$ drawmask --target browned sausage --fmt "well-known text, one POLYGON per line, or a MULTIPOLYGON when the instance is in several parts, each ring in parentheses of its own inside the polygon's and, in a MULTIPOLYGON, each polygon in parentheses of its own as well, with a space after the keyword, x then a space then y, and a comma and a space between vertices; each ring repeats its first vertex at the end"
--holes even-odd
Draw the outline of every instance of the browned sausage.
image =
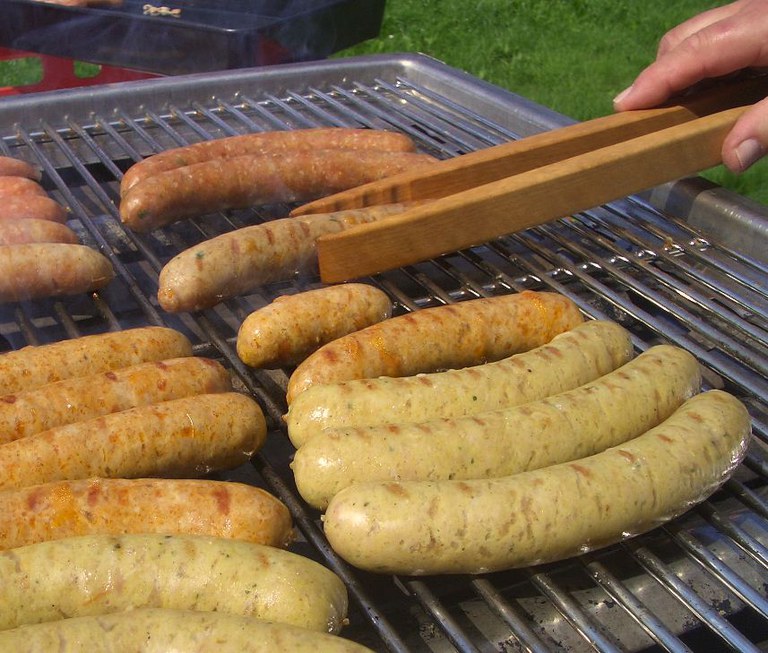
POLYGON ((249 541, 258 544, 281 547, 287 546, 294 537, 290 512, 281 501, 262 489, 241 483, 191 479, 92 479, 52 482, 0 493, 0 549, 13 548, 39 542, 84 535, 119 535, 133 533, 204 535, 249 541))
POLYGON ((226 369, 214 360, 196 357, 184 357, 163 361, 141 363, 133 366, 96 374, 68 379, 18 393, 0 396, 0 444, 32 435, 56 427, 135 407, 192 395, 228 391, 232 389, 230 376, 226 369))
POLYGON ((4 156, 0 156, 0 176, 23 176, 38 181, 42 178, 40 170, 29 163, 20 159, 4 156))
POLYGON ((0 220, 11 219, 24 219, 31 218, 51 221, 61 223, 65 223, 68 217, 68 213, 63 206, 48 196, 26 195, 28 196, 19 196, 7 197, 0 199, 0 220))
POLYGON ((64 243, 77 244, 79 241, 76 233, 66 225, 51 221, 32 218, 26 219, 10 219, 0 220, 0 245, 9 245, 35 243, 64 243))
POLYGON ((221 138, 167 150, 151 156, 133 165, 125 174, 121 182, 121 197, 133 186, 151 176, 161 172, 218 158, 230 158, 245 155, 273 154, 301 150, 341 149, 351 150, 400 151, 415 151, 414 143, 404 134, 381 130, 346 128, 316 128, 287 131, 273 131, 221 138))
POLYGON ((70 295, 97 290, 107 285, 114 277, 114 271, 110 261, 101 253, 85 245, 60 243, 32 243, 28 244, 0 246, 0 302, 26 301, 43 298, 70 295))
POLYGON ((328 343, 304 360, 291 375, 287 390, 288 404, 300 393, 315 384, 384 376, 405 376, 442 369, 458 368, 499 359, 543 345, 559 334, 582 323, 584 319, 573 301, 557 293, 525 291, 520 293, 470 300, 449 305, 425 309, 386 320, 328 343))
POLYGON ((83 376, 130 366, 147 361, 156 361, 192 355, 192 345, 185 335, 173 329, 162 327, 141 327, 122 331, 101 333, 37 346, 29 346, 0 355, 0 394, 8 394, 22 391, 74 377, 83 376))
POLYGON ((232 392, 193 396, 130 409, 84 421, 59 427, 0 446, 0 491, 60 480, 75 480, 93 477, 134 478, 153 476, 178 477, 199 477, 216 470, 231 469, 247 462, 250 456, 263 445, 266 435, 265 419, 258 404, 247 395, 232 392))
POLYGON ((407 204, 392 204, 340 212, 274 220, 232 231, 204 241, 178 254, 165 265, 159 276, 158 300, 162 308, 169 312, 193 311, 211 307, 229 298, 250 292, 262 285, 293 278, 297 273, 312 273, 316 268, 316 241, 322 234, 335 233, 353 226, 379 220, 403 211, 407 204))
POLYGON ((252 155, 215 159, 159 173, 134 186, 122 199, 120 205, 121 220, 134 231, 147 232, 181 219, 225 210, 285 202, 308 201, 413 168, 434 163, 436 159, 428 155, 409 152, 390 152, 342 150, 305 150, 273 155, 252 155))
POLYGON ((0 176, 0 201, 10 197, 47 196, 46 192, 38 182, 27 177, 21 176, 0 176))

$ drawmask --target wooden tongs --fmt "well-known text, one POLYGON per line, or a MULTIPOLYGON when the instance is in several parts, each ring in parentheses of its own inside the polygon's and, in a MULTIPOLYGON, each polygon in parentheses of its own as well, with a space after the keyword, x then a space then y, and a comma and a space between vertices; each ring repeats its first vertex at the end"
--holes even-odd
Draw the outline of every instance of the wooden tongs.
POLYGON ((325 283, 335 283, 403 266, 487 242, 497 237, 564 217, 720 164, 723 139, 740 115, 752 104, 768 94, 768 77, 751 77, 721 85, 660 108, 613 114, 484 149, 342 192, 299 207, 291 215, 303 215, 396 202, 430 200, 381 221, 354 227, 339 233, 321 237, 317 242, 320 274, 325 283))

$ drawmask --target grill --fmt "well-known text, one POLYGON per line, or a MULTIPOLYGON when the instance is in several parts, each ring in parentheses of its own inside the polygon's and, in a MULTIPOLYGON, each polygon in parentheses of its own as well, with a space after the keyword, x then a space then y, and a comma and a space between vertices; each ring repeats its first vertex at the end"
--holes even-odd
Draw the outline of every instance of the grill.
POLYGON ((149 324, 168 325, 188 334, 197 353, 222 359, 263 406, 273 432, 267 445, 250 464, 221 476, 266 487, 287 503, 302 534, 295 550, 328 565, 344 579, 353 598, 346 636, 380 651, 768 651, 768 464, 765 447, 768 436, 768 290, 766 282, 766 218, 757 205, 696 179, 685 180, 474 248, 367 279, 392 295, 397 313, 526 289, 558 291, 570 297, 590 316, 617 321, 631 330, 638 351, 665 341, 691 350, 705 366, 705 386, 726 389, 744 400, 753 418, 755 439, 745 461, 721 490, 677 520, 627 542, 562 563, 474 577, 389 577, 357 572, 335 556, 323 536, 319 516, 298 498, 288 465, 292 450, 281 430, 287 371, 252 371, 241 364, 233 350, 237 329, 244 316, 280 294, 318 286, 318 279, 308 273, 197 314, 167 315, 156 305, 157 274, 169 257, 201 240, 237 227, 285 215, 289 207, 279 206, 207 216, 143 236, 125 231, 117 218, 118 180, 130 164, 156 151, 191 142, 252 131, 323 126, 355 126, 396 129, 411 135, 423 151, 446 158, 568 123, 563 116, 421 55, 387 55, 139 81, 88 90, 72 90, 7 99, 0 107, 3 129, 0 152, 40 163, 49 193, 74 211, 71 223, 84 242, 103 251, 112 261, 119 276, 103 293, 0 307, 0 333, 9 348, 149 324))

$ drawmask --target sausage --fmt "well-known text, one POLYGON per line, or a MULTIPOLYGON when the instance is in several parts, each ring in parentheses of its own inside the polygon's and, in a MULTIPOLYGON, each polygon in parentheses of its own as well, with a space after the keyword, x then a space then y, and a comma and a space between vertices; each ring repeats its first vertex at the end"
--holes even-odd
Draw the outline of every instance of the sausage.
POLYGON ((235 230, 204 241, 178 254, 165 265, 159 275, 158 301, 163 309, 172 313, 209 308, 229 298, 248 293, 267 283, 291 279, 298 273, 313 273, 317 266, 315 241, 324 234, 335 233, 356 225, 372 222, 403 211, 407 204, 395 204, 356 210, 294 218, 279 219, 235 230))
POLYGON ((69 378, 104 372, 149 361, 156 361, 192 355, 192 345, 184 334, 176 330, 164 327, 140 327, 122 331, 94 334, 37 346, 29 346, 0 355, 0 393, 4 395, 22 391, 69 378))
POLYGON ((310 559, 282 549, 230 539, 180 535, 130 534, 119 536, 84 536, 39 543, 0 552, 0 630, 72 617, 106 614, 137 608, 151 607, 228 613, 298 626, 321 632, 338 632, 346 616, 348 601, 345 585, 334 573, 310 559))
POLYGON ((404 376, 494 361, 547 343, 555 336, 582 323, 584 318, 571 300, 555 293, 524 291, 520 293, 464 301, 454 304, 425 309, 392 318, 326 344, 299 365, 290 378, 287 390, 288 404, 312 385, 383 376, 404 376))
POLYGON ((339 636, 237 615, 197 611, 145 608, 99 616, 73 618, 21 627, 0 632, 0 649, 17 653, 38 653, 42 651, 55 651, 59 653, 115 653, 121 651, 139 653, 167 653, 174 650, 183 653, 273 653, 277 651, 289 651, 293 653, 373 653, 370 649, 339 636))
POLYGON ((420 166, 432 164, 437 160, 428 155, 410 152, 389 152, 342 150, 304 150, 273 155, 247 155, 223 159, 215 159, 159 173, 132 187, 121 200, 119 209, 122 222, 136 232, 145 233, 182 219, 220 211, 286 202, 299 202, 327 195, 420 166))
POLYGON ((122 479, 92 478, 80 480, 52 482, 0 493, 0 549, 15 548, 43 541, 86 535, 120 535, 132 533, 152 533, 168 535, 203 535, 241 540, 270 546, 285 547, 293 540, 292 518, 284 504, 263 489, 241 483, 192 479, 122 479))
POLYGON ((33 243, 62 243, 77 244, 79 240, 75 232, 64 224, 50 221, 30 218, 0 220, 0 246, 33 243))
POLYGON ((304 499, 313 506, 324 509, 332 497, 342 489, 360 481, 416 480, 433 481, 500 477, 585 457, 639 436, 665 419, 700 389, 701 378, 697 360, 684 349, 659 344, 617 370, 577 388, 518 406, 454 419, 437 419, 426 422, 325 430, 315 435, 297 451, 292 466, 298 490, 304 499))
POLYGON ((47 197, 47 193, 37 181, 24 176, 4 176, 0 175, 0 200, 4 201, 9 198, 14 197, 26 197, 30 196, 47 197))
POLYGON ((290 439, 297 449, 316 433, 328 428, 356 427, 426 421, 441 418, 456 418, 518 405, 577 387, 604 375, 629 361, 633 354, 630 333, 614 322, 590 320, 554 337, 552 341, 535 349, 493 362, 464 368, 413 376, 359 379, 337 383, 313 385, 293 400, 285 418, 290 439))
POLYGON ((325 343, 391 317, 392 304, 388 294, 368 284, 350 283, 342 285, 326 287, 279 297, 270 304, 248 315, 239 328, 236 345, 238 355, 243 362, 252 367, 275 367, 295 365, 325 343))
POLYGON ((63 224, 68 220, 68 212, 62 205, 50 197, 42 196, 27 195, 21 196, 4 197, 0 203, 0 220, 13 219, 38 219, 51 221, 63 224))
POLYGON ((39 182, 42 176, 40 170, 29 163, 20 159, 6 156, 0 156, 0 176, 24 176, 39 182))
POLYGON ((141 363, 130 367, 65 380, 21 392, 0 396, 0 444, 32 435, 56 427, 136 407, 198 394, 232 391, 231 379, 226 369, 216 361, 197 357, 184 357, 165 361, 141 363))
POLYGON ((714 390, 690 398, 669 419, 635 439, 586 458, 500 478, 478 480, 359 483, 339 492, 332 500, 324 517, 325 532, 334 550, 352 565, 372 571, 402 574, 480 573, 553 562, 606 546, 650 530, 679 515, 708 496, 727 479, 744 456, 750 435, 750 417, 742 402, 725 392, 714 390))
POLYGON ((122 196, 135 185, 158 173, 219 158, 231 158, 246 155, 282 154, 296 151, 334 149, 414 152, 416 147, 409 137, 401 133, 381 130, 346 128, 314 128, 288 131, 272 131, 221 138, 170 149, 148 157, 128 168, 121 182, 120 191, 122 196))
POLYGON ((246 395, 232 392, 192 396, 135 408, 51 429, 32 436, 0 445, 0 490, 17 488, 59 480, 74 480, 92 477, 123 477, 164 476, 169 477, 202 476, 212 471, 233 468, 248 461, 251 455, 261 447, 266 437, 265 418, 257 403, 246 395))
POLYGON ((85 245, 58 243, 29 243, 31 244, 0 246, 0 302, 15 302, 72 295, 101 289, 111 282, 115 275, 111 262, 101 253, 85 245))

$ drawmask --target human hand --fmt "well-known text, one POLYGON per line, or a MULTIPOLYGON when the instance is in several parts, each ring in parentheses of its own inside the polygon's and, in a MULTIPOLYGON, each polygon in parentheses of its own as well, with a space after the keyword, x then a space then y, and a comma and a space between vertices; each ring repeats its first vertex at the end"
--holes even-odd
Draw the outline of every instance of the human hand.
MULTIPOLYGON (((614 109, 621 111, 653 107, 663 102, 673 95, 704 79, 720 77, 743 69, 768 67, 768 0, 738 0, 732 3, 704 12, 682 23, 665 34, 659 44, 656 60, 639 74, 632 85, 614 99, 614 109)), ((768 153, 768 98, 757 103, 743 114, 726 137, 722 149, 723 163, 734 172, 742 172, 768 153)))

